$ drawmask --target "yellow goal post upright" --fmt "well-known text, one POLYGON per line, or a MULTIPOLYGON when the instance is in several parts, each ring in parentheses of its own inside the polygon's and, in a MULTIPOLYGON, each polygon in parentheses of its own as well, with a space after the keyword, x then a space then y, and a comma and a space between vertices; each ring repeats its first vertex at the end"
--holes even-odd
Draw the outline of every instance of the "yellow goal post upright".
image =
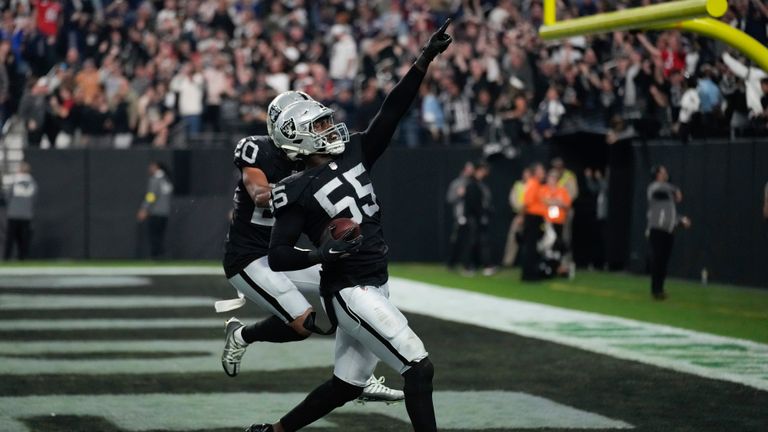
POLYGON ((539 30, 539 36, 545 40, 561 39, 575 36, 624 30, 669 30, 674 29, 695 33, 719 40, 739 50, 764 70, 768 72, 768 49, 752 37, 743 32, 715 19, 724 15, 727 10, 727 0, 681 0, 583 17, 556 22, 556 0, 544 0, 543 24, 539 30))

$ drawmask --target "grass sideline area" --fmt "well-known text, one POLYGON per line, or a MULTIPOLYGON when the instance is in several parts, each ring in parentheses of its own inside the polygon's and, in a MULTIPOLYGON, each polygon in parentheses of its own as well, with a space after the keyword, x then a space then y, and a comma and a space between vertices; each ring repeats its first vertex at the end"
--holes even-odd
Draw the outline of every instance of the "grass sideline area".
MULTIPOLYGON (((532 283, 521 283, 518 270, 504 270, 490 277, 479 276, 465 277, 435 264, 409 264, 395 263, 390 266, 390 275, 442 286, 571 309, 627 318, 764 343, 768 343, 768 290, 738 287, 712 283, 705 286, 696 282, 673 279, 667 280, 666 289, 670 297, 662 302, 651 300, 649 292, 649 277, 639 276, 624 273, 578 272, 574 280, 558 279, 532 283)), ((0 268, 60 267, 64 268, 87 267, 201 267, 220 268, 220 264, 215 261, 30 261, 22 263, 4 263, 0 268)))
POLYGON ((578 272, 574 280, 560 279, 549 280, 536 283, 522 283, 517 270, 504 270, 490 277, 479 276, 465 277, 438 265, 426 264, 395 264, 390 267, 390 275, 439 285, 502 297, 627 318, 764 343, 768 343, 768 290, 732 286, 712 283, 705 285, 695 282, 669 278, 664 286, 670 297, 664 301, 652 300, 650 294, 650 276, 645 277, 623 273, 590 272, 584 271, 578 272))

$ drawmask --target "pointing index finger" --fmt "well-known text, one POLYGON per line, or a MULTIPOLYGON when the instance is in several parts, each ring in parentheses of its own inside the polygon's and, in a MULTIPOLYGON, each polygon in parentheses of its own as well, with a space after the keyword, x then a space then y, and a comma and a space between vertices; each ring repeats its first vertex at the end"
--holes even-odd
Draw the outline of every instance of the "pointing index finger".
POLYGON ((447 28, 450 24, 452 22, 452 18, 447 18, 446 20, 436 33, 439 34, 444 34, 447 28))

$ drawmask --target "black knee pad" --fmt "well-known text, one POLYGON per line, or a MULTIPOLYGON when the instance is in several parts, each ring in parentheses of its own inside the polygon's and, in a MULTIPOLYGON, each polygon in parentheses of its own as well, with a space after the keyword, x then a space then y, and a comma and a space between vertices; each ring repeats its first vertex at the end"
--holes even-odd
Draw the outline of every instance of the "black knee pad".
POLYGON ((344 405, 344 404, 357 398, 362 394, 364 388, 352 385, 334 376, 333 379, 328 382, 331 387, 330 398, 337 407, 344 405))
POLYGON ((431 392, 432 390, 432 382, 434 375, 434 367, 428 357, 419 361, 403 374, 404 380, 404 393, 431 392))

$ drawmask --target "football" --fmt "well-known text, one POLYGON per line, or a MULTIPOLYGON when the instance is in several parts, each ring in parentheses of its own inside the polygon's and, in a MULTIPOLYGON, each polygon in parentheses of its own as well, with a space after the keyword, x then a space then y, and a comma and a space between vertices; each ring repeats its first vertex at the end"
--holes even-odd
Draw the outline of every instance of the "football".
POLYGON ((361 233, 359 224, 349 218, 339 218, 337 219, 333 219, 329 224, 330 231, 331 235, 334 239, 338 240, 342 238, 350 231, 352 231, 352 235, 350 235, 349 239, 358 237, 361 233))

